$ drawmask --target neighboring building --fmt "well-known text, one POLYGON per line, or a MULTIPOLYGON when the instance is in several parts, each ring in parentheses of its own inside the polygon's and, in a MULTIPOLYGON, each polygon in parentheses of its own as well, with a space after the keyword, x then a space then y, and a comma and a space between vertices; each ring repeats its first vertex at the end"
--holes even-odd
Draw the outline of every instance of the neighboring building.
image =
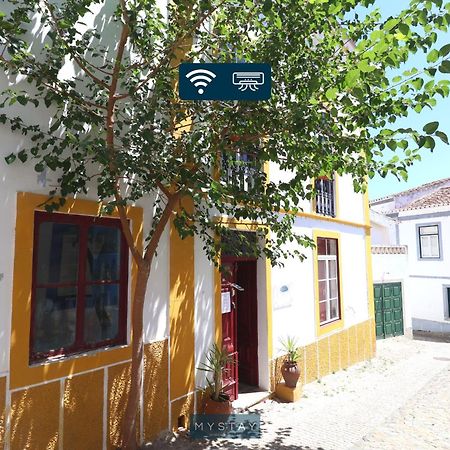
POLYGON ((413 330, 441 333, 450 333, 449 307, 450 303, 450 267, 448 263, 450 259, 450 178, 446 178, 376 200, 371 202, 371 215, 373 244, 378 246, 407 248, 407 259, 403 256, 374 256, 374 282, 380 284, 386 281, 397 281, 403 284, 402 295, 404 310, 404 321, 411 326, 413 330), (386 275, 386 271, 394 273, 394 279, 386 275))
MULTIPOLYGON (((245 384, 271 392, 279 378, 281 340, 289 335, 297 338, 301 351, 302 382, 307 383, 375 355, 375 344, 369 209, 368 196, 354 193, 351 176, 316 180, 317 201, 303 201, 295 222, 295 232, 314 238, 318 250, 307 250, 307 260, 287 260, 284 267, 272 268, 265 259, 223 255, 222 264, 228 266, 228 277, 222 280, 219 272, 205 256, 200 237, 180 239, 173 225, 169 225, 163 234, 153 266, 146 296, 144 324, 145 362, 139 432, 142 440, 151 440, 161 431, 186 424, 190 413, 200 409, 200 388, 205 386, 205 373, 197 369, 213 342, 226 343, 235 353, 238 363, 231 377, 231 393, 236 397, 245 384)), ((130 371, 130 301, 136 277, 136 268, 126 248, 116 216, 99 218, 99 205, 94 193, 69 199, 58 213, 46 213, 41 206, 57 177, 48 171, 36 174, 31 163, 7 166, 4 156, 23 148, 25 136, 11 134, 9 128, 0 125, 0 203, 2 207, 0 267, 0 449, 17 450, 31 449, 102 450, 117 448, 130 371)), ((144 199, 128 210, 135 241, 141 245, 149 226, 152 212, 151 203, 144 199)), ((34 108, 24 111, 23 120, 49 122, 45 114, 37 115, 34 108)), ((233 232, 252 232, 252 223, 248 222, 229 229, 233 232)), ((275 165, 269 169, 271 180, 283 177, 275 165)))

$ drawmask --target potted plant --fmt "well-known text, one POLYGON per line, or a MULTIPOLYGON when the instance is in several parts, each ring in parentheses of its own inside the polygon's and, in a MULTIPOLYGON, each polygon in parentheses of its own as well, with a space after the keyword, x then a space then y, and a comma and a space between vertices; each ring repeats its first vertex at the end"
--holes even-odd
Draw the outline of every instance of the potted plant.
POLYGON ((297 346, 297 342, 295 338, 288 336, 282 343, 283 349, 286 353, 286 357, 281 368, 281 372, 286 386, 291 388, 295 388, 298 380, 300 376, 300 371, 297 364, 300 357, 300 354, 297 346))
POLYGON ((220 348, 217 344, 213 344, 206 356, 206 362, 201 364, 201 365, 198 369, 209 373, 211 376, 207 378, 207 388, 203 390, 204 396, 204 405, 203 412, 206 414, 220 414, 224 415, 231 414, 232 410, 232 407, 229 395, 224 392, 226 387, 223 382, 223 374, 226 369, 226 366, 234 363, 234 359, 225 348, 220 348))

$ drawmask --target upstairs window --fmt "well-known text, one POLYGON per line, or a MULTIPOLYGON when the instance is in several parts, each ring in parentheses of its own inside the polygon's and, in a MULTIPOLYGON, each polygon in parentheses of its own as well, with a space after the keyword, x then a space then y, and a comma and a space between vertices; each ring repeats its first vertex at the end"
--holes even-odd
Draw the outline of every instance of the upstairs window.
POLYGON ((434 225, 418 226, 418 233, 419 255, 419 259, 438 259, 441 257, 440 252, 440 241, 439 224, 432 224, 434 225))
POLYGON ((338 243, 337 239, 323 238, 317 238, 318 270, 319 311, 320 321, 321 325, 340 319, 340 305, 339 282, 339 274, 338 243))
POLYGON ((333 179, 329 179, 325 177, 322 177, 315 180, 315 189, 316 193, 315 204, 315 212, 322 215, 334 217, 336 216, 335 197, 335 183, 333 179))
POLYGON ((224 152, 222 156, 222 176, 223 180, 241 191, 247 192, 253 190, 255 187, 255 180, 258 174, 260 168, 258 162, 256 148, 254 152, 246 151, 237 149, 235 152, 224 152))
POLYGON ((32 307, 30 340, 30 362, 36 362, 51 357, 76 353, 101 347, 107 347, 126 343, 126 323, 128 278, 128 250, 118 219, 103 218, 56 213, 36 212, 35 219, 32 295, 32 307))

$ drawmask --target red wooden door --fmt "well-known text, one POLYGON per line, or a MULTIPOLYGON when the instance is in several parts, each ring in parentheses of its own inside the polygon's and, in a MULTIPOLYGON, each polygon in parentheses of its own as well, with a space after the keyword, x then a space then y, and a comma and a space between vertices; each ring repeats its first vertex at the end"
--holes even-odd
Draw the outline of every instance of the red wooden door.
POLYGON ((255 260, 237 262, 236 279, 237 284, 244 290, 237 291, 237 338, 238 362, 239 380, 243 383, 253 386, 258 386, 258 343, 257 320, 257 286, 256 282, 257 270, 257 264, 255 260))
POLYGON ((231 400, 237 399, 238 393, 238 372, 237 363, 238 359, 237 346, 237 327, 236 290, 233 286, 236 281, 236 271, 237 267, 235 261, 222 261, 223 270, 221 280, 222 310, 222 338, 223 346, 230 354, 233 358, 234 363, 229 365, 224 372, 224 384, 226 387, 225 392, 230 395, 231 400))

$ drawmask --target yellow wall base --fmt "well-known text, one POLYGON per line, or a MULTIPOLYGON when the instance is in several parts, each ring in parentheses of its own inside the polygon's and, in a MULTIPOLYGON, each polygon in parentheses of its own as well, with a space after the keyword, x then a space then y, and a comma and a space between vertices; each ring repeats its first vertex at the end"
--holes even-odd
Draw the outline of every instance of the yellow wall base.
POLYGON ((284 382, 277 384, 275 392, 277 398, 283 401, 288 402, 297 402, 301 398, 302 394, 302 384, 297 384, 296 388, 292 388, 287 386, 284 382))
MULTIPOLYGON (((102 449, 105 442, 107 450, 115 450, 122 445, 121 428, 130 386, 130 361, 52 381, 11 391, 11 406, 9 440, 10 450, 59 450, 61 442, 63 450, 102 449)), ((169 427, 168 376, 168 340, 145 344, 143 408, 139 415, 137 434, 147 441, 153 440, 162 431, 169 427)), ((6 378, 0 378, 0 450, 4 450, 5 416, 6 378)))
MULTIPOLYGON (((371 319, 353 326, 347 329, 338 331, 331 335, 322 338, 315 342, 304 347, 299 348, 300 358, 298 364, 300 368, 301 372, 299 383, 306 384, 311 382, 324 376, 346 368, 351 365, 374 357, 376 348, 376 339, 373 319, 371 319)), ((281 368, 284 360, 284 356, 271 360, 271 381, 270 386, 273 392, 276 388, 277 384, 282 381, 281 368)))

